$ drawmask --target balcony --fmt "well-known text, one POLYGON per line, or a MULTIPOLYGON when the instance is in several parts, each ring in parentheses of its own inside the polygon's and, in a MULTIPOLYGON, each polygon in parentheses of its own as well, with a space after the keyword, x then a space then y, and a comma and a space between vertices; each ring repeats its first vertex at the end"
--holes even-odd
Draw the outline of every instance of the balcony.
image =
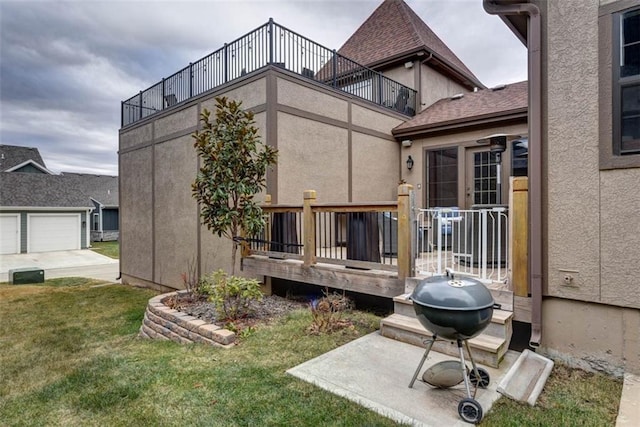
POLYGON ((408 116, 416 115, 416 91, 386 77, 380 73, 357 63, 270 20, 265 24, 197 61, 126 100, 121 102, 121 126, 125 127, 237 79, 268 66, 275 66, 348 94, 408 116))

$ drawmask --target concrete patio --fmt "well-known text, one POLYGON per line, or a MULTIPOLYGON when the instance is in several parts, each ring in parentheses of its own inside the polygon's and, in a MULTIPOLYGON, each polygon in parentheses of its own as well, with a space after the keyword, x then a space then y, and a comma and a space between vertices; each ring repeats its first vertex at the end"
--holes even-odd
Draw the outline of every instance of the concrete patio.
MULTIPOLYGON (((396 421, 416 426, 469 426, 458 415, 457 409, 459 401, 466 396, 463 383, 449 389, 438 389, 417 380, 412 389, 408 387, 414 372, 424 352, 422 348, 383 337, 378 332, 374 332, 318 357, 288 370, 289 374, 353 401, 396 421)), ((491 383, 487 389, 478 389, 476 399, 481 405, 485 414, 490 410, 491 406, 500 396, 496 390, 498 384, 518 357, 519 353, 508 351, 499 369, 483 366, 491 375, 491 383)), ((432 351, 429 356, 418 378, 420 380, 423 372, 432 365, 441 361, 457 359, 432 351)))

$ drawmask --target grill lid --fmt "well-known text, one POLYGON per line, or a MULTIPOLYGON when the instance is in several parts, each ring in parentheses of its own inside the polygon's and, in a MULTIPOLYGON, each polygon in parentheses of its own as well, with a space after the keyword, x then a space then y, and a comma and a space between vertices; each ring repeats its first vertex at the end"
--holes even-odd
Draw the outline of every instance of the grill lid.
POLYGON ((413 302, 422 306, 439 309, 468 311, 485 309, 493 306, 494 302, 493 298, 490 292, 480 281, 470 278, 455 278, 444 276, 434 276, 423 280, 416 286, 410 298, 413 302))

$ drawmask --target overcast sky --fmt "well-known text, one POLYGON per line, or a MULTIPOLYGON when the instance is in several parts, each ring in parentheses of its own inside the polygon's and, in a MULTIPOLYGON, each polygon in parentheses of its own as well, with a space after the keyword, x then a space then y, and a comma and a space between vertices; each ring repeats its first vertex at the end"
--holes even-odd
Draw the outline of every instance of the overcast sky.
MULTIPOLYGON (((338 49, 381 2, 365 0, 329 1, 325 0, 199 1, 182 0, 164 1, 0 1, 0 144, 38 147, 47 167, 55 172, 68 171, 117 175, 118 130, 120 126, 120 102, 179 70, 183 67, 263 24, 271 17, 278 23, 329 48, 338 49)), ((405 0, 411 7, 487 87, 526 79, 526 49, 498 17, 487 15, 482 8, 482 0, 405 0)))

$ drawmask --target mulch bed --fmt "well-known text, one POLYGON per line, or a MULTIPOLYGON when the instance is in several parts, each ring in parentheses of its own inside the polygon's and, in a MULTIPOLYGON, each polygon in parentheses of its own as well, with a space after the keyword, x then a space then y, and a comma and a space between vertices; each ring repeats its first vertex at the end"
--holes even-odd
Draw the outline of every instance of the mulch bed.
MULTIPOLYGON (((261 301, 251 301, 250 306, 249 313, 246 317, 233 321, 234 327, 238 329, 242 329, 253 326, 258 323, 266 323, 278 317, 285 315, 290 312, 297 309, 306 309, 310 305, 306 302, 292 300, 274 295, 264 296, 261 301)), ((205 321, 222 327, 227 326, 228 322, 224 319, 220 319, 213 304, 202 298, 193 297, 187 294, 178 294, 178 297, 171 300, 165 300, 164 304, 170 307, 205 321)))

